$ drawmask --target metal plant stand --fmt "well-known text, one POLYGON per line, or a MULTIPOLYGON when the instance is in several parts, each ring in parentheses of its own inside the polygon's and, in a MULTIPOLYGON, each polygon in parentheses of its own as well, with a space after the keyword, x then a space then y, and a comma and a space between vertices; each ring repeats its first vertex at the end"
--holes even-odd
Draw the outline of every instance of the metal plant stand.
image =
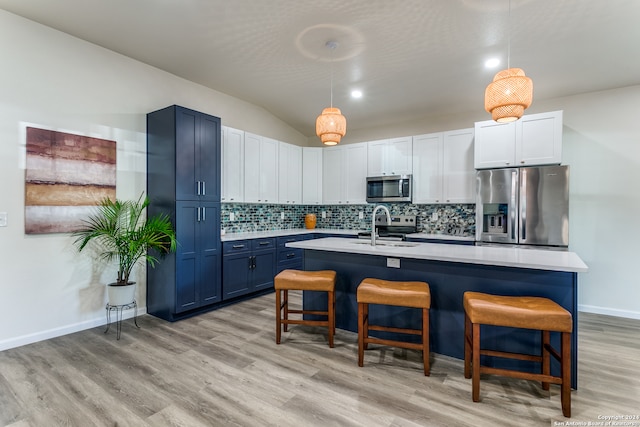
POLYGON ((121 336, 121 328, 123 312, 125 310, 133 308, 134 310, 134 323, 137 328, 141 328, 137 323, 137 304, 135 300, 130 303, 121 305, 111 305, 107 302, 106 306, 107 326, 104 332, 106 334, 110 328, 111 320, 111 312, 114 311, 116 312, 116 322, 117 340, 119 340, 121 336))

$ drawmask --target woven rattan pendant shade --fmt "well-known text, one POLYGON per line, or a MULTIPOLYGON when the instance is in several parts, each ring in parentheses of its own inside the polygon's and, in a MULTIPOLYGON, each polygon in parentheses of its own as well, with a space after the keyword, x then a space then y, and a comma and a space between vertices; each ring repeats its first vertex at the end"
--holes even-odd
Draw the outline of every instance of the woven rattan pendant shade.
POLYGON ((337 145, 346 133, 346 119, 341 113, 340 109, 333 107, 333 52, 338 46, 338 42, 329 40, 325 45, 332 52, 331 65, 331 83, 330 88, 331 102, 329 108, 324 108, 322 112, 316 119, 316 133, 318 137, 320 137, 322 144, 330 146, 337 145))
POLYGON ((511 68, 498 72, 494 77, 493 82, 488 85, 485 91, 485 110, 491 113, 494 121, 501 122, 509 122, 517 120, 524 114, 524 110, 531 105, 533 94, 533 84, 531 79, 527 77, 522 69, 518 68, 511 68))
POLYGON ((316 133, 324 145, 337 145, 346 133, 346 118, 341 113, 340 109, 331 107, 329 108, 325 108, 316 120, 316 133))

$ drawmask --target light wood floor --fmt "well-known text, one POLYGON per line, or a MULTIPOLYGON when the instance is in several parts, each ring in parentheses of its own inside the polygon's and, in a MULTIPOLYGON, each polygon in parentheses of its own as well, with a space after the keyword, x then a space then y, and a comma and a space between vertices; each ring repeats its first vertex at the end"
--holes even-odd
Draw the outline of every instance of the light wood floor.
MULTIPOLYGON (((114 327, 105 335, 101 327, 5 351, 0 353, 0 425, 23 426, 375 426, 551 426, 568 421, 561 414, 558 386, 552 386, 550 392, 541 391, 538 383, 489 376, 481 382, 481 403, 471 402, 471 382, 463 377, 462 361, 432 354, 431 377, 423 377, 419 352, 373 346, 365 355, 365 367, 358 368, 356 334, 338 330, 335 349, 327 347, 325 329, 293 325, 279 346, 275 345, 274 294, 268 295, 173 324, 148 315, 139 318, 140 330, 134 328, 131 320, 125 320, 121 340, 117 342, 114 327)), ((581 313, 579 320, 579 389, 572 393, 573 422, 598 422, 602 416, 640 415, 640 321, 581 313)))

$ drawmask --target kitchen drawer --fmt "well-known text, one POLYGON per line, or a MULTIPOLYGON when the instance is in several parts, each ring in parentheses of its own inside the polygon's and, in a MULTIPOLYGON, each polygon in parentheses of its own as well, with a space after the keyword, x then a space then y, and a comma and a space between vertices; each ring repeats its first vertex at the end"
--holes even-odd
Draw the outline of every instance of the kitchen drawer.
POLYGON ((297 235, 283 236, 277 238, 277 239, 278 250, 289 249, 285 247, 287 243, 300 241, 305 240, 313 239, 313 234, 301 234, 297 235))
POLYGON ((278 251, 278 263, 285 262, 291 262, 299 260, 302 260, 303 254, 303 250, 294 248, 287 248, 278 251))
POLYGON ((263 238, 259 239, 255 239, 251 240, 251 246, 252 250, 256 251, 259 250, 271 250, 275 249, 276 245, 276 241, 275 238, 263 238))
POLYGON ((225 255, 234 253, 249 252, 251 249, 251 245, 250 240, 236 240, 238 241, 223 242, 223 254, 225 255))
POLYGON ((293 262, 287 261, 278 263, 277 266, 276 274, 279 273, 284 270, 288 269, 299 270, 303 270, 303 263, 302 258, 298 260, 293 262))

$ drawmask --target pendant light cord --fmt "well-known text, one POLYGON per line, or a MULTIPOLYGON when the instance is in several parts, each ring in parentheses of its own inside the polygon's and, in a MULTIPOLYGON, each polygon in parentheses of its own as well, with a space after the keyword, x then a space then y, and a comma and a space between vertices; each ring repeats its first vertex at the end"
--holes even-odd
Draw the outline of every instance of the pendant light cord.
POLYGON ((507 69, 510 69, 510 56, 511 36, 511 0, 509 0, 508 5, 508 29, 507 27, 508 35, 508 50, 507 65, 507 69))
POLYGON ((333 108, 333 61, 333 49, 331 52, 330 77, 330 107, 333 108))
POLYGON ((329 49, 330 49, 330 81, 330 107, 333 108, 333 68, 334 56, 333 54, 335 49, 337 48, 338 44, 336 41, 331 41, 331 40, 326 42, 325 46, 329 49))

